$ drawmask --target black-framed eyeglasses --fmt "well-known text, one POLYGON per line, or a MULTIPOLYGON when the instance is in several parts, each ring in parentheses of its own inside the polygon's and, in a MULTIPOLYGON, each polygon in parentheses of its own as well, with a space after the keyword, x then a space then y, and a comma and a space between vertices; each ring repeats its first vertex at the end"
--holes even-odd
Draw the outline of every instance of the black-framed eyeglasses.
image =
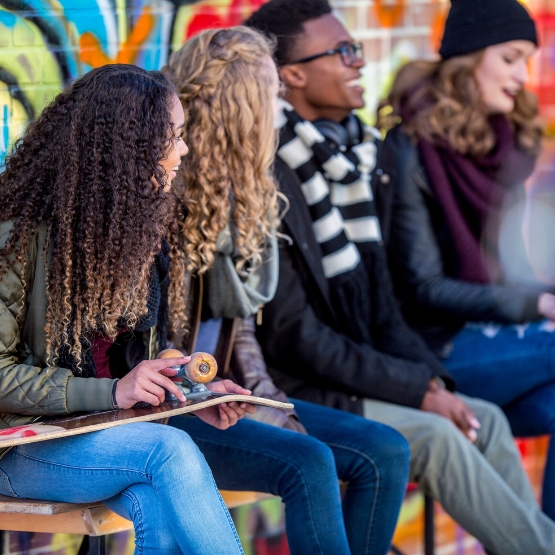
POLYGON ((340 53, 342 62, 347 66, 351 66, 355 64, 357 60, 363 58, 363 45, 359 42, 346 42, 341 44, 337 47, 324 52, 306 57, 289 63, 288 65, 310 62, 311 61, 322 57, 335 55, 340 53))

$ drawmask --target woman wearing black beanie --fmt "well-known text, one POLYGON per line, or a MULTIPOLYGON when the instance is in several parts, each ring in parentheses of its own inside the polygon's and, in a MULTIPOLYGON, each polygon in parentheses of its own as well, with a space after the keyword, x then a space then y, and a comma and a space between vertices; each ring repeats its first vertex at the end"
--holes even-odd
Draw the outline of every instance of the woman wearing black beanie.
MULTIPOLYGON (((398 124, 386 136, 380 160, 382 170, 391 175, 391 184, 377 192, 395 287, 407 320, 418 330, 452 373, 461 393, 495 402, 505 410, 516 436, 551 434, 555 431, 555 333, 550 333, 555 315, 555 297, 547 286, 515 278, 514 264, 519 251, 524 251, 521 233, 525 181, 530 175, 540 148, 542 133, 535 96, 524 88, 528 75, 528 62, 538 46, 535 24, 524 7, 516 0, 453 0, 440 49, 441 61, 413 61, 399 70, 388 98, 383 102, 378 124, 383 128, 398 124)), ((551 519, 555 519, 555 441, 548 452, 543 489, 543 510, 551 519)))

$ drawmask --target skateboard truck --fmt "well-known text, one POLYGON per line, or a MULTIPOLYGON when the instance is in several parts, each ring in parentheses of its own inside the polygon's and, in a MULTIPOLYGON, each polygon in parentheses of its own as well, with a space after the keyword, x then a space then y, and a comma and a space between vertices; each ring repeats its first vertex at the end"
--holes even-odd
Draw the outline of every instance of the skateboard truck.
MULTIPOLYGON (((203 352, 193 353, 188 364, 171 367, 178 371, 172 378, 180 388, 187 399, 201 399, 209 396, 211 392, 207 388, 204 384, 208 383, 216 376, 217 370, 217 363, 213 356, 203 352), (177 381, 181 378, 180 382, 177 381)), ((174 349, 168 349, 160 353, 159 358, 177 358, 183 356, 181 352, 174 349)), ((168 391, 166 391, 166 401, 179 401, 176 397, 168 391)))

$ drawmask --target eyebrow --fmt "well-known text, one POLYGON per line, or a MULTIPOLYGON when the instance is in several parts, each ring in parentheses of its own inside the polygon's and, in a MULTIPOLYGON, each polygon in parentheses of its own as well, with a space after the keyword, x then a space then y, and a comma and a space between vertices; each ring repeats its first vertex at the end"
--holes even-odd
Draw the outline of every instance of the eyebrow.
POLYGON ((342 45, 345 44, 353 43, 355 39, 351 38, 349 40, 345 39, 341 40, 336 43, 334 48, 337 48, 342 45))
POLYGON ((509 46, 508 48, 513 52, 511 53, 517 54, 523 56, 527 56, 527 53, 523 50, 520 48, 516 46, 509 46))

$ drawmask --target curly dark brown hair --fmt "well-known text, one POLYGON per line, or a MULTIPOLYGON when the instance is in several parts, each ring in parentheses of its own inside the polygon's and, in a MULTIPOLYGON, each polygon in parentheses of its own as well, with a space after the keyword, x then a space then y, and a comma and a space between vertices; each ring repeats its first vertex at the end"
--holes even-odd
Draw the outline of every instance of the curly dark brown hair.
MULTIPOLYGON (((13 231, 0 255, 0 276, 7 272, 10 259, 17 258, 25 264, 25 250, 39 224, 47 227, 47 298, 46 339, 49 366, 57 363, 61 348, 66 349, 76 362, 74 372, 79 373, 83 359, 83 339, 98 331, 114 339, 122 323, 131 329, 146 312, 150 270, 161 245, 173 207, 172 195, 164 191, 165 172, 161 162, 166 156, 175 137, 170 114, 174 87, 161 72, 144 70, 134 66, 113 64, 93 69, 56 97, 35 122, 31 124, 6 161, 5 170, 0 176, 0 220, 14 220, 13 231)), ((183 275, 183 264, 172 264, 172 281, 175 285, 183 275)), ((183 307, 178 304, 171 309, 179 312, 183 307)))

